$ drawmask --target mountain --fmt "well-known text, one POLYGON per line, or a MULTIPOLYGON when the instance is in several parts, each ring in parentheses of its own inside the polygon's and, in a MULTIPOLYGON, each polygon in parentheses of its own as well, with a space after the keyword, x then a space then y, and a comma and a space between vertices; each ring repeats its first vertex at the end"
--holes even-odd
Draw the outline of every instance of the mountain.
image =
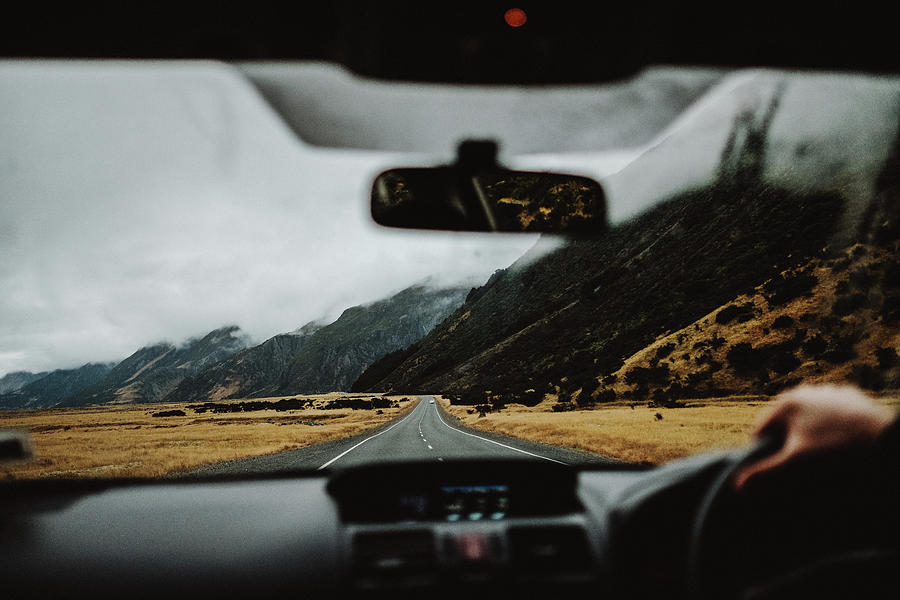
POLYGON ((375 303, 346 309, 335 322, 325 325, 310 324, 295 333, 278 335, 255 347, 247 349, 184 381, 166 397, 166 401, 191 401, 246 397, 260 397, 350 390, 351 385, 368 366, 382 356, 411 344, 425 335, 463 302, 467 288, 438 288, 416 285, 375 303))
POLYGON ((266 395, 265 390, 269 390, 279 382, 291 361, 313 331, 318 328, 307 325, 294 333, 276 335, 257 346, 245 349, 226 360, 222 361, 183 381, 167 395, 167 401, 184 401, 207 400, 213 401, 233 397, 257 397, 266 395))
MULTIPOLYGON (((814 260, 838 262, 855 242, 890 244, 900 236, 900 152, 898 148, 900 89, 893 81, 893 113, 876 112, 873 122, 888 114, 890 136, 872 135, 874 126, 865 119, 853 117, 870 125, 855 138, 849 131, 840 144, 853 149, 873 144, 859 156, 857 170, 850 155, 831 165, 837 172, 858 174, 841 185, 805 184, 788 175, 791 159, 813 174, 812 164, 827 164, 834 151, 828 130, 817 139, 810 130, 804 151, 796 157, 771 139, 772 130, 785 126, 785 106, 792 106, 790 116, 800 118, 790 85, 779 86, 767 79, 757 93, 765 102, 742 104, 727 96, 730 118, 719 118, 724 108, 714 103, 709 124, 720 142, 700 151, 714 155, 716 164, 703 183, 676 193, 638 216, 621 222, 599 239, 575 239, 537 259, 526 257, 495 273, 485 285, 471 291, 463 305, 422 340, 373 364, 361 377, 354 389, 439 392, 477 397, 487 392, 521 395, 530 389, 537 401, 547 392, 585 400, 598 398, 601 382, 615 382, 627 360, 664 336, 683 329, 764 284, 785 296, 807 294, 811 279, 797 275, 814 260), (878 158, 878 169, 871 169, 873 156, 878 158)), ((650 161, 633 168, 663 164, 689 166, 694 157, 679 158, 690 142, 677 139, 661 141, 650 161)), ((819 105, 845 105, 859 95, 855 89, 843 96, 823 98, 819 105)), ((876 301, 898 302, 897 292, 885 287, 876 301)), ((636 371, 633 378, 662 377, 661 371, 636 371)), ((803 344, 819 332, 806 329, 796 343, 803 344)), ((689 138, 697 132, 687 128, 682 133, 689 138)), ((658 174, 650 170, 644 177, 654 179, 658 174)))
POLYGON ((666 403, 688 396, 692 398, 740 394, 771 394, 797 383, 838 383, 850 381, 864 388, 877 391, 900 388, 900 249, 899 243, 856 244, 833 256, 812 258, 807 264, 779 275, 678 330, 662 336, 624 361, 623 366, 587 391, 593 399, 650 398, 666 403))
POLYGON ((213 331, 200 338, 192 338, 179 347, 169 343, 161 343, 142 348, 118 364, 93 385, 63 400, 61 406, 74 406, 92 404, 121 404, 155 402, 160 400, 176 387, 182 380, 230 356, 249 345, 248 339, 237 326, 228 326, 213 331))
POLYGON ((42 378, 48 374, 48 372, 33 373, 25 371, 9 372, 0 379, 0 395, 6 394, 17 390, 32 382, 42 378))
POLYGON ((56 370, 39 379, 28 384, 13 392, 0 395, 0 409, 15 409, 48 408, 58 406, 66 399, 93 385, 107 374, 112 368, 114 364, 89 363, 75 369, 66 369, 56 370))

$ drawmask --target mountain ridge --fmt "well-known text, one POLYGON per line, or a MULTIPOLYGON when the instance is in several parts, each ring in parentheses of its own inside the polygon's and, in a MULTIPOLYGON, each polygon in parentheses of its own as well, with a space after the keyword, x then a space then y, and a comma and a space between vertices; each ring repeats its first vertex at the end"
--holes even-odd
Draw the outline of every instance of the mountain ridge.
POLYGON ((350 390, 351 384, 368 365, 384 355, 414 342, 445 318, 463 299, 468 289, 455 287, 434 288, 416 284, 384 299, 364 305, 348 307, 333 323, 303 326, 301 334, 281 334, 242 352, 183 382, 167 396, 166 401, 218 400, 223 398, 256 397, 350 390))
POLYGON ((60 406, 73 406, 91 404, 112 404, 156 402, 161 400, 185 378, 225 358, 247 346, 249 339, 235 324, 213 330, 203 336, 193 337, 178 346, 169 342, 163 342, 143 347, 119 363, 98 382, 61 402, 60 406))

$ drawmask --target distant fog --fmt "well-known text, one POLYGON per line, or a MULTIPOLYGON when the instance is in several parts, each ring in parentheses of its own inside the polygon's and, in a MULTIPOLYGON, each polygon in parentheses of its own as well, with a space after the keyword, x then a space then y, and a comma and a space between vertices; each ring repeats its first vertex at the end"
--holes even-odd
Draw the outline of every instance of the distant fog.
MULTIPOLYGON (((313 320, 334 318, 346 307, 375 300, 430 276, 433 283, 482 283, 494 270, 508 266, 536 243, 535 236, 448 234, 382 230, 369 222, 368 201, 370 181, 379 170, 411 161, 416 155, 386 151, 333 149, 309 146, 298 140, 242 76, 229 67, 213 63, 43 62, 0 62, 0 375, 17 370, 39 371, 121 359, 143 345, 163 340, 181 342, 226 324, 237 324, 257 342, 313 320)), ((608 164, 607 170, 622 166, 621 156, 608 164)))

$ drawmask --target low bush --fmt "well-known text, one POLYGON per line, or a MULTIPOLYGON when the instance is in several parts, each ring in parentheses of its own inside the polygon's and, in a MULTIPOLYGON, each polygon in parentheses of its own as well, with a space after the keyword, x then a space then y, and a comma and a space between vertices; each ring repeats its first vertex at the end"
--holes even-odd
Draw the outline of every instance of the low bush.
POLYGON ((733 321, 742 322, 748 321, 754 317, 754 307, 752 303, 748 302, 740 305, 729 305, 720 310, 716 315, 715 322, 719 324, 727 324, 733 321))
POLYGON ((867 303, 867 296, 861 292, 857 292, 846 296, 841 296, 836 299, 832 307, 832 313, 839 316, 847 316, 865 307, 867 303))
POLYGON ((795 299, 809 294, 818 282, 818 280, 814 275, 806 273, 787 275, 788 276, 779 275, 771 279, 764 285, 763 290, 767 293, 766 297, 770 305, 775 306, 782 305, 795 299))
POLYGON ((781 315, 774 320, 772 324, 772 328, 777 329, 788 329, 793 327, 795 323, 794 319, 787 315, 781 315))
POLYGON ((741 342, 731 347, 726 354, 726 358, 732 369, 739 374, 750 374, 763 369, 765 362, 765 356, 749 343, 745 342, 741 342))

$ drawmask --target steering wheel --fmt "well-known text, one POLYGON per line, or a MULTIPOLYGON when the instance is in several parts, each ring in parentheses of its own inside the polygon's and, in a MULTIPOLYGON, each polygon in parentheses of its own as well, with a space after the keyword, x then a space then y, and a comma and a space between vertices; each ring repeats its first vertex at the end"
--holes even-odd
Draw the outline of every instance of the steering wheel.
POLYGON ((782 438, 773 435, 761 438, 745 451, 736 454, 732 462, 721 470, 706 491, 699 506, 691 529, 687 554, 686 597, 690 600, 706 600, 721 599, 720 590, 710 582, 709 574, 712 570, 711 552, 715 545, 710 543, 713 518, 734 494, 731 483, 739 471, 746 466, 776 452, 782 446, 782 438))
MULTIPOLYGON (((762 512, 767 518, 779 517, 783 526, 786 518, 797 522, 800 533, 784 531, 785 541, 804 539, 814 530, 819 536, 806 542, 807 546, 816 547, 816 551, 782 556, 789 558, 776 574, 768 573, 741 597, 787 598, 814 595, 821 598, 886 598, 900 590, 900 518, 896 517, 896 494, 882 494, 881 490, 895 488, 865 487, 874 481, 859 473, 870 458, 864 454, 847 453, 842 455, 820 456, 801 465, 803 472, 812 473, 808 479, 788 477, 800 474, 800 469, 781 478, 775 490, 769 490, 771 501, 762 512), (806 494, 820 494, 821 504, 808 507, 812 516, 798 512, 799 504, 792 501, 794 493, 800 494, 809 483, 824 481, 829 484, 806 494), (886 584, 891 591, 885 596, 882 589, 886 584), (884 520, 884 515, 894 515, 893 519, 884 520), (835 504, 823 512, 829 501, 835 504), (786 501, 775 506, 781 497, 786 501)), ((721 469, 704 493, 693 522, 687 550, 686 597, 690 600, 708 600, 732 597, 739 590, 726 587, 735 583, 716 576, 722 563, 722 534, 716 527, 738 499, 732 487, 733 478, 743 467, 775 452, 781 447, 782 438, 772 436, 761 439, 745 451, 734 454, 731 462, 721 469)), ((881 474, 890 479, 893 473, 881 474)))

